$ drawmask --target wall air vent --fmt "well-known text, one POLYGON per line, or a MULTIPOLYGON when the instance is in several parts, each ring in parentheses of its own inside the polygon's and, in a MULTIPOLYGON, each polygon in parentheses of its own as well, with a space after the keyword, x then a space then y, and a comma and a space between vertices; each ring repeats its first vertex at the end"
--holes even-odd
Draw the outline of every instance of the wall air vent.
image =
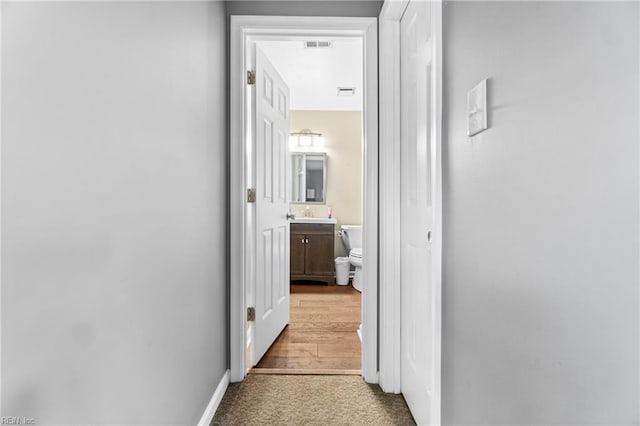
POLYGON ((329 41, 304 41, 306 49, 307 48, 327 48, 331 47, 331 42, 329 41))
POLYGON ((337 96, 354 96, 356 91, 355 87, 338 87, 337 90, 337 96))

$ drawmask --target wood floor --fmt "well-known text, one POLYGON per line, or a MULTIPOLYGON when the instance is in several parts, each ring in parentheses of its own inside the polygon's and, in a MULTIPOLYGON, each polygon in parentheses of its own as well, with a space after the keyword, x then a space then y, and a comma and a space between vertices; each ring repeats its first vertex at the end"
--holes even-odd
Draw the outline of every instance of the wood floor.
POLYGON ((361 294, 350 286, 303 284, 293 284, 291 288, 290 322, 251 373, 309 373, 359 374, 361 366, 361 345, 357 332, 361 319, 361 294))

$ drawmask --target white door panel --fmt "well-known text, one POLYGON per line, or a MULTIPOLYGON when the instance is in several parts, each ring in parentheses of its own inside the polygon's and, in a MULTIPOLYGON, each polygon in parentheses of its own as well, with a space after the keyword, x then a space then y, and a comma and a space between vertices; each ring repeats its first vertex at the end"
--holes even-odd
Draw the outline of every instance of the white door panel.
POLYGON ((408 4, 400 24, 401 62, 401 199, 401 390, 418 424, 432 424, 439 419, 439 413, 433 412, 438 403, 433 399, 434 385, 436 378, 434 362, 434 297, 435 293, 432 246, 434 223, 433 193, 434 195, 436 139, 434 112, 435 79, 433 73, 433 28, 431 24, 434 2, 413 0, 408 4))
POLYGON ((256 298, 255 342, 252 354, 252 364, 256 365, 289 321, 289 247, 289 224, 286 218, 288 207, 286 192, 286 161, 288 154, 289 114, 289 90, 285 82, 259 48, 256 47, 256 84, 255 89, 256 133, 255 137, 256 155, 256 236, 256 298))

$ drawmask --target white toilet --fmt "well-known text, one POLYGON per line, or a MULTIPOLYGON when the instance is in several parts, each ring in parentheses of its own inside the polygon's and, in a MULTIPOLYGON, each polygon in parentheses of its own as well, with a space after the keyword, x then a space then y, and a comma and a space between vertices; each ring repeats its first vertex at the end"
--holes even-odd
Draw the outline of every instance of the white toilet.
POLYGON ((349 253, 349 261, 355 268, 355 275, 352 282, 354 288, 361 292, 362 290, 362 225, 341 225, 342 235, 342 240, 345 247, 349 253))

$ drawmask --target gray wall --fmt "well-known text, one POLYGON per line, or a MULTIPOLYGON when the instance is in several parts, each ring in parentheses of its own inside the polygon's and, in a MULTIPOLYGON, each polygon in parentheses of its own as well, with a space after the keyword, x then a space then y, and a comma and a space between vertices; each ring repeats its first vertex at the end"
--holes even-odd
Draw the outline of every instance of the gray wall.
POLYGON ((195 424, 227 367, 226 209, 225 3, 187 2, 137 2, 3 3, 2 48, 2 416, 31 416, 40 424, 162 424, 195 424))
POLYGON ((638 186, 639 3, 447 2, 444 9, 444 133, 444 188, 443 367, 443 423, 450 424, 637 424, 639 399, 638 186), (490 130, 470 139, 465 135, 466 92, 485 77, 490 77, 490 130))
POLYGON ((289 16, 324 16, 357 17, 378 17, 382 2, 377 0, 286 0, 282 1, 274 0, 229 0, 227 3, 227 11, 228 15, 266 15, 289 16))

